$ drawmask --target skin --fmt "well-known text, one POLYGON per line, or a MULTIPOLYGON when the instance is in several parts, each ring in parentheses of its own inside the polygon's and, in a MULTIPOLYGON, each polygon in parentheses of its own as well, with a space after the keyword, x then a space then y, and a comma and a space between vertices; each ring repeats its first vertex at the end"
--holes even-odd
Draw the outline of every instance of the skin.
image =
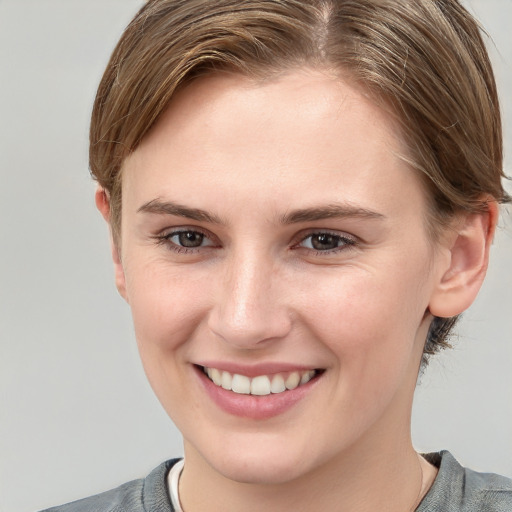
MULTIPOLYGON (((112 246, 118 290, 131 306, 141 358, 153 390, 184 436, 186 465, 180 481, 180 498, 185 511, 276 510, 411 510, 432 483, 436 472, 413 449, 409 431, 412 401, 424 342, 432 315, 449 316, 462 312, 473 300, 484 276, 497 212, 492 203, 487 214, 459 217, 435 245, 427 234, 425 219, 427 199, 417 176, 398 155, 404 152, 400 133, 390 117, 352 86, 319 70, 300 69, 259 85, 241 76, 227 74, 202 77, 181 91, 148 136, 124 163, 121 240, 112 246), (256 420, 227 413, 211 400, 199 381, 195 365, 208 361, 227 362, 248 367, 262 363, 276 363, 324 370, 297 405, 274 417, 256 420), (193 219, 149 208, 157 200, 207 212, 210 218, 193 219), (202 245, 184 250, 176 231, 189 231, 202 245), (291 211, 325 209, 317 218, 292 218, 291 211), (321 234, 332 235, 330 250, 317 249, 321 234), (332 218, 325 214, 326 208, 334 205, 345 213, 332 218)), ((96 199, 100 210, 109 221, 108 194, 99 188, 96 199)))

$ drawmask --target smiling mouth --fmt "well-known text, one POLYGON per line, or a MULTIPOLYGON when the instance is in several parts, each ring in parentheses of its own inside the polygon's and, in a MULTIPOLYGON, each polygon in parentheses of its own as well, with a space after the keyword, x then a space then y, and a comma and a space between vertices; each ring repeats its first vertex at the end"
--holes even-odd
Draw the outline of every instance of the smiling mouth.
POLYGON ((233 374, 227 371, 215 368, 201 367, 206 376, 217 386, 229 391, 240 394, 259 396, 267 396, 271 394, 278 394, 295 389, 306 384, 319 375, 323 370, 314 369, 310 370, 286 372, 269 375, 261 375, 251 378, 244 375, 237 374, 233 374))

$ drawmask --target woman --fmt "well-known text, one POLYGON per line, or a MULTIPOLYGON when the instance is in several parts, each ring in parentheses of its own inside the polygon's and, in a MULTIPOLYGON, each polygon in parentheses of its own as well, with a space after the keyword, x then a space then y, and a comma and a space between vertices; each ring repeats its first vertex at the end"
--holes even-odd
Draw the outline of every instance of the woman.
POLYGON ((420 366, 443 345, 457 317, 473 302, 484 278, 500 203, 510 200, 503 189, 501 126, 494 79, 476 23, 456 0, 333 1, 154 1, 146 3, 122 36, 100 84, 92 116, 90 164, 99 185, 95 202, 110 227, 117 288, 131 307, 140 354, 153 390, 184 436, 185 461, 168 461, 144 479, 103 494, 53 510, 185 510, 306 510, 345 511, 508 510, 512 505, 512 482, 496 475, 482 475, 462 468, 448 452, 419 456, 411 445, 410 422, 413 395, 420 366))

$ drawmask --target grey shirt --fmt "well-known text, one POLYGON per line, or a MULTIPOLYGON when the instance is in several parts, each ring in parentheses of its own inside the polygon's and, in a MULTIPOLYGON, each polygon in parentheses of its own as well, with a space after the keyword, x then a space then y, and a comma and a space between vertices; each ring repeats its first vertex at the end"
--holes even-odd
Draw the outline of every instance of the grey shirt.
MULTIPOLYGON (((462 467, 448 451, 425 455, 426 459, 440 469, 433 485, 418 507, 416 512, 512 512, 512 480, 498 475, 487 473, 479 473, 462 467)), ((126 483, 115 489, 59 507, 48 509, 43 512, 174 512, 168 492, 166 475, 178 459, 173 459, 162 464, 155 469, 145 478, 126 483)))

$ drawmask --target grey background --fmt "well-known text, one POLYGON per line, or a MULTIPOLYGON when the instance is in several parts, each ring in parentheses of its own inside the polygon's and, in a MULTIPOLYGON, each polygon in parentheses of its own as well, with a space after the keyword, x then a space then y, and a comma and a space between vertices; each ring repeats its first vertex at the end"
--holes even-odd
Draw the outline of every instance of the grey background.
MULTIPOLYGON (((93 185, 87 172, 87 135, 89 114, 99 76, 120 33, 142 2, 137 0, 0 0, 0 461, 0 512, 27 512, 99 492, 146 473, 164 459, 181 454, 180 436, 150 391, 137 356, 128 308, 115 292, 105 225, 93 206, 93 185)), ((429 368, 418 389, 413 421, 414 440, 418 449, 427 451, 450 448, 461 462, 477 469, 499 472, 512 477, 512 271, 512 217, 505 211, 495 243, 489 275, 481 294, 459 328, 460 338, 454 350, 439 357, 429 368)), ((491 49, 500 86, 505 117, 507 169, 511 170, 512 132, 512 0, 473 0, 468 2, 493 38, 496 46, 491 49)))

